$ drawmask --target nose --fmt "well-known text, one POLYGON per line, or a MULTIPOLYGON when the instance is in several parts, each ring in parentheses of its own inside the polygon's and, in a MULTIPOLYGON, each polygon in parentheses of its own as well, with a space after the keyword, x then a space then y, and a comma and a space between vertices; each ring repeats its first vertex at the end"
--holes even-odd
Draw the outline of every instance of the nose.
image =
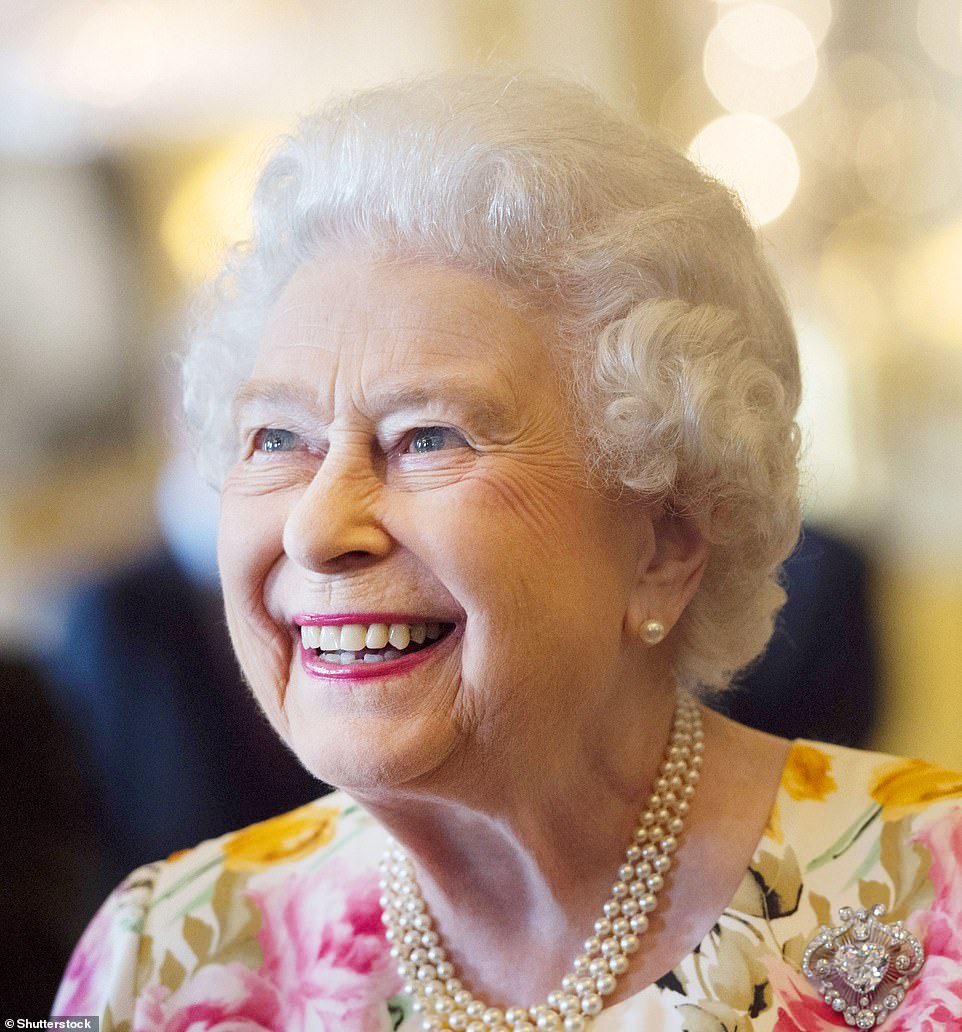
POLYGON ((339 572, 356 565, 363 565, 386 556, 392 547, 392 539, 377 514, 382 485, 372 463, 356 455, 337 454, 332 450, 327 454, 317 472, 289 512, 284 526, 283 541, 285 553, 302 568, 317 572, 339 572))

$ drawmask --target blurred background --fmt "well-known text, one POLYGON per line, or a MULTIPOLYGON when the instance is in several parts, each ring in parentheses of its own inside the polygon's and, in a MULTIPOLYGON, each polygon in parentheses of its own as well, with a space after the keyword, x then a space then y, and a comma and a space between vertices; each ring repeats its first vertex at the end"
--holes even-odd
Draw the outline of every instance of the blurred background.
MULTIPOLYGON (((174 417, 174 362, 192 289, 215 268, 219 249, 247 233, 245 206, 270 139, 330 95, 405 75, 497 63, 545 68, 580 80, 662 130, 740 192, 785 283, 795 315, 806 377, 804 482, 807 519, 859 554, 866 588, 856 601, 873 629, 873 721, 836 737, 954 765, 962 764, 962 0, 355 0, 0 0, 0 428, 7 446, 0 449, 0 651, 14 664, 38 665, 69 683, 90 636, 118 634, 77 620, 96 608, 81 586, 108 579, 165 543, 202 582, 216 587, 209 549, 217 502, 191 479, 174 417)), ((818 617, 813 646, 830 652, 858 620, 838 598, 818 617)), ((32 711, 25 728, 66 714, 65 733, 84 735, 83 707, 61 706, 54 692, 52 711, 32 711)), ((75 744, 78 765, 145 709, 131 702, 93 742, 75 744)), ((144 606, 149 640, 153 604, 134 593, 112 603, 121 610, 144 606)), ((45 755, 28 737, 19 744, 28 764, 45 755)), ((847 679, 822 685, 829 697, 851 693, 847 679)), ((82 820, 70 848, 88 850, 82 820)), ((4 688, 19 703, 33 688, 4 688)), ((798 709, 823 705, 799 693, 798 709)), ((66 799, 63 814, 84 812, 66 799)))

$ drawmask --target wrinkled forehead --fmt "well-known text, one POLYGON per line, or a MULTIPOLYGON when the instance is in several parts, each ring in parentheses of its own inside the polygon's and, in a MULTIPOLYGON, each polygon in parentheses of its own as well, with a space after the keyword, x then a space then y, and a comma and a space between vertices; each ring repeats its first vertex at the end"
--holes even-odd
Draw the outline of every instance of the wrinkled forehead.
POLYGON ((545 362, 549 352, 548 321, 525 307, 515 291, 482 274, 450 266, 402 261, 376 261, 348 252, 336 252, 301 266, 293 275, 272 308, 258 354, 256 370, 283 349, 311 347, 337 357, 385 356, 399 361, 453 362, 471 366, 495 365, 520 375, 545 362))
POLYGON ((308 396, 325 412, 338 411, 343 404, 363 407, 373 416, 401 405, 466 404, 492 424, 515 422, 536 405, 567 409, 550 339, 540 322, 507 296, 507 289, 490 277, 461 269, 424 263, 374 262, 349 253, 321 257, 297 270, 274 305, 249 379, 240 385, 234 399, 235 414, 243 400, 269 394, 308 396))

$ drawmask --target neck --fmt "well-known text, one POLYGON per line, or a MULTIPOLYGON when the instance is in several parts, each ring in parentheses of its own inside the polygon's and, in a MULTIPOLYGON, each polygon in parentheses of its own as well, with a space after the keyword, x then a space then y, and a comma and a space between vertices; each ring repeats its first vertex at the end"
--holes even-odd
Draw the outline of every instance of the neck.
POLYGON ((661 766, 675 705, 674 692, 666 689, 654 694, 632 693, 620 708, 604 707, 605 720, 544 738, 557 744, 536 763, 537 745, 522 755, 463 756, 451 764, 449 780, 433 779, 431 785, 410 786, 386 799, 359 799, 390 832, 409 857, 424 896, 459 974, 478 991, 506 1000, 529 1000, 556 988, 600 912, 661 766), (457 770, 474 771, 472 778, 458 778, 457 770))

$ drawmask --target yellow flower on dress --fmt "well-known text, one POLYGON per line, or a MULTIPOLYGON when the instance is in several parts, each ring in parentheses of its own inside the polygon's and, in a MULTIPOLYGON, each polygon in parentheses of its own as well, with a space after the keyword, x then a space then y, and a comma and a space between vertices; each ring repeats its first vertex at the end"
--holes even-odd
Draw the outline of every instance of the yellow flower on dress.
POLYGON ((941 768, 926 761, 910 759, 884 764, 875 771, 870 786, 870 795, 882 808, 882 818, 887 821, 894 821, 923 808, 933 801, 940 799, 962 798, 962 771, 941 768))
POLYGON ((335 833, 339 810, 310 803, 280 816, 260 822, 238 832, 227 840, 224 847, 226 869, 237 871, 254 871, 279 862, 299 859, 331 841, 335 833))
POLYGON ((808 800, 821 801, 837 789, 837 783, 831 775, 831 757, 825 752, 812 745, 801 743, 795 743, 791 750, 783 773, 782 784, 790 796, 799 801, 808 800))

